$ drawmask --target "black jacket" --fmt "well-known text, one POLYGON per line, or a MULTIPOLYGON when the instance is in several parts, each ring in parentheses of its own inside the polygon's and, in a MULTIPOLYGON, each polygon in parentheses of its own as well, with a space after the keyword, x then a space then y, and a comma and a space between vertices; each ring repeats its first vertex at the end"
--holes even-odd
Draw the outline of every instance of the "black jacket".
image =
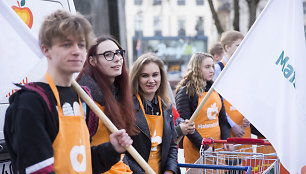
MULTIPOLYGON (((173 123, 173 119, 171 109, 167 111, 164 103, 162 109, 164 120, 163 132, 161 152, 162 155, 161 160, 161 171, 162 173, 167 170, 170 170, 177 174, 177 144, 175 143, 176 133, 173 123)), ((136 123, 137 127, 140 131, 140 133, 134 136, 132 136, 133 142, 132 146, 136 149, 139 154, 144 158, 144 160, 148 162, 149 157, 151 150, 151 139, 148 125, 144 114, 140 106, 138 99, 134 96, 133 98, 134 102, 137 120, 136 123)), ((130 168, 133 172, 138 174, 145 173, 144 171, 129 153, 125 153, 124 162, 128 164, 130 168)))
MULTIPOLYGON (((183 86, 177 93, 175 97, 176 104, 177 108, 177 110, 182 118, 185 119, 190 119, 190 118, 196 109, 198 105, 198 97, 197 95, 191 96, 186 94, 186 86, 183 86)), ((221 131, 221 139, 225 139, 230 138, 230 126, 227 121, 226 114, 222 98, 220 97, 222 102, 222 106, 221 110, 219 114, 219 124, 221 131)), ((196 129, 194 134, 188 134, 187 136, 192 143, 199 149, 200 149, 203 136, 202 138, 196 129)), ((212 82, 208 82, 204 92, 206 92, 211 88, 212 82)), ((207 146, 206 145, 205 150, 209 147, 207 146)))
MULTIPOLYGON (((54 96, 48 84, 40 83, 30 83, 24 87, 13 95, 9 99, 10 105, 6 112, 4 128, 4 134, 9 153, 10 153, 14 173, 25 173, 25 169, 40 162, 53 157, 53 147, 52 145, 59 131, 59 123, 57 110, 56 108, 57 104, 54 96)), ((91 149, 92 165, 93 173, 100 173, 108 170, 116 163, 120 160, 120 154, 116 152, 113 146, 109 143, 105 143, 97 146, 92 146, 91 149)), ((89 108, 86 109, 88 112, 89 108)))

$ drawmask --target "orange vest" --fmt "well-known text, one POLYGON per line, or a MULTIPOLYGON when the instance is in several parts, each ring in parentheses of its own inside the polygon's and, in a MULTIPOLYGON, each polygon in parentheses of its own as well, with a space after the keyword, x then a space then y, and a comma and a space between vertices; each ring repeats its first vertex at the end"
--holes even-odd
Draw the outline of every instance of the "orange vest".
MULTIPOLYGON (((93 136, 92 137, 91 145, 94 146, 108 142, 109 142, 109 137, 111 133, 101 120, 99 119, 98 129, 97 130, 95 135, 93 136)), ((130 169, 122 160, 124 156, 125 155, 121 155, 121 160, 112 166, 111 169, 104 173, 107 174, 131 174, 133 173, 130 169)), ((96 101, 97 106, 104 112, 104 106, 99 105, 96 101)))
POLYGON ((59 122, 59 131, 53 143, 54 157, 54 169, 55 173, 60 174, 91 174, 92 172, 91 153, 90 144, 89 140, 90 140, 88 129, 85 121, 83 108, 79 97, 79 104, 81 109, 82 115, 78 116, 68 116, 64 115, 61 107, 59 95, 58 91, 50 75, 46 73, 45 77, 49 84, 55 97, 57 102, 59 122))
MULTIPOLYGON (((219 113, 222 107, 222 103, 219 94, 215 91, 214 90, 202 108, 197 116, 194 121, 195 123, 195 127, 196 129, 203 138, 207 138, 210 137, 214 139, 218 139, 218 141, 221 137, 221 133, 219 123, 219 113)), ((187 163, 194 163, 199 157, 199 149, 195 146, 192 143, 188 138, 184 138, 183 145, 184 149, 185 161, 187 163)), ((198 106, 204 98, 207 93, 206 91, 202 96, 199 96, 198 102, 198 106)), ((216 148, 220 148, 218 147, 215 145, 216 148)))
POLYGON ((152 145, 150 154, 148 162, 149 165, 157 174, 160 173, 161 157, 161 146, 163 134, 163 114, 161 106, 161 101, 159 95, 158 98, 159 106, 161 114, 159 115, 153 115, 145 114, 144 106, 143 105, 141 99, 139 95, 137 95, 137 98, 140 104, 140 106, 144 114, 148 124, 150 133, 151 141, 152 145))

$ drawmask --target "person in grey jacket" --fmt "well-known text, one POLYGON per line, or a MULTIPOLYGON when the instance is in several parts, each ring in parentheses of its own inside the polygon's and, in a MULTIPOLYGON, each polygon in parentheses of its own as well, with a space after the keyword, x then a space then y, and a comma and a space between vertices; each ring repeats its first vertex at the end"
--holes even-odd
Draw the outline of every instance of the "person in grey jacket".
MULTIPOLYGON (((130 74, 130 83, 133 96, 137 119, 136 122, 137 127, 141 132, 135 136, 132 136, 133 142, 133 146, 156 173, 170 174, 171 173, 177 173, 177 145, 175 141, 177 135, 174 127, 170 101, 167 86, 167 80, 163 62, 156 55, 148 53, 141 56, 137 59, 132 68, 130 74)), ((129 154, 127 154, 124 160, 129 166, 134 173, 144 173, 143 170, 129 154)))

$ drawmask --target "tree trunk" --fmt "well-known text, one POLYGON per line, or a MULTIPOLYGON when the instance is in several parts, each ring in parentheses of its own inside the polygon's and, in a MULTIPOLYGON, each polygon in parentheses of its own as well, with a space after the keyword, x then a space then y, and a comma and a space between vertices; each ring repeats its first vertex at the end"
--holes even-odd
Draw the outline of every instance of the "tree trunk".
POLYGON ((239 4, 239 0, 233 0, 234 6, 234 15, 233 26, 234 30, 239 31, 240 31, 239 23, 240 19, 239 4))
POLYGON ((249 28, 249 30, 255 21, 256 19, 256 13, 258 5, 258 4, 260 0, 246 0, 247 3, 249 8, 249 26, 248 26, 249 28))
POLYGON ((224 31, 220 23, 219 17, 218 16, 215 10, 214 5, 212 0, 208 0, 212 15, 215 22, 215 25, 219 34, 223 33, 224 31))

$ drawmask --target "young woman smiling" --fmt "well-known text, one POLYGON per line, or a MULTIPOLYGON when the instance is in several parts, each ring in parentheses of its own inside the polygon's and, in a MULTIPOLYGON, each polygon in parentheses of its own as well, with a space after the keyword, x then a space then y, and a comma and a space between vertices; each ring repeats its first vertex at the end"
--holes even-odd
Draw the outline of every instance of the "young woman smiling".
MULTIPOLYGON (((156 55, 148 53, 141 56, 135 61, 130 73, 130 83, 133 97, 137 120, 136 122, 139 134, 132 136, 133 142, 133 146, 148 163, 156 173, 177 173, 177 146, 175 142, 176 134, 174 127, 168 90, 166 73, 163 62, 156 55)), ((125 159, 134 173, 145 173, 130 155, 126 155, 125 159)))

